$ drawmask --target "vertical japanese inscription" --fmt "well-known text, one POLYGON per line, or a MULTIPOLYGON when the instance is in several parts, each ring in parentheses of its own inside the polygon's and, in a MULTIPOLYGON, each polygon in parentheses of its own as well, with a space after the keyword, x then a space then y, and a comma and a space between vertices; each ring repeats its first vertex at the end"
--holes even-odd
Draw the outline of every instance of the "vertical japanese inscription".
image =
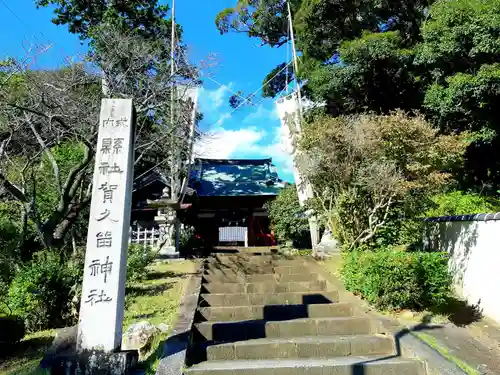
MULTIPOLYGON (((115 155, 122 154, 124 137, 102 137, 98 150, 100 155, 98 167, 99 173, 103 180, 99 187, 102 194, 102 203, 112 205, 115 192, 120 185, 111 183, 108 178, 111 174, 121 174, 125 170, 118 164, 121 160, 110 160, 115 155)), ((111 271, 113 262, 109 260, 109 254, 104 264, 98 259, 94 259, 89 266, 91 276, 104 275, 103 283, 106 283, 108 275, 111 271)), ((113 231, 112 229, 96 233, 96 249, 102 249, 111 248, 113 245, 113 231)), ((108 302, 112 301, 112 297, 105 297, 105 290, 101 288, 101 294, 96 295, 96 289, 91 289, 85 303, 89 303, 93 305, 100 302, 108 302)), ((103 121, 103 128, 113 128, 127 126, 128 120, 125 116, 118 119, 108 118, 103 121)), ((105 206, 104 211, 94 219, 98 222, 103 222, 103 220, 108 219, 107 223, 117 223, 120 221, 111 217, 111 207, 105 206)), ((113 116, 115 107, 113 106, 111 112, 113 116)))
POLYGON ((104 99, 101 110, 101 122, 96 150, 91 211, 91 218, 89 225, 79 328, 79 349, 91 349, 97 346, 102 347, 106 350, 115 350, 120 344, 124 296, 127 240, 132 184, 134 127, 131 122, 132 112, 131 99, 104 99))

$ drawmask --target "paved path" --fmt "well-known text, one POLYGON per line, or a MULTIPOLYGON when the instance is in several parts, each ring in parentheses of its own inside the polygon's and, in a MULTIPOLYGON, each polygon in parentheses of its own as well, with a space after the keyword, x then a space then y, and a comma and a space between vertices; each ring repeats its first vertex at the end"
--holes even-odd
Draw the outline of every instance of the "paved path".
POLYGON ((196 375, 358 375, 425 375, 424 362, 398 357, 395 353, 395 345, 392 336, 385 336, 377 333, 377 326, 366 316, 356 316, 350 304, 339 301, 339 294, 324 280, 319 279, 308 267, 307 263, 300 259, 285 259, 276 255, 239 254, 217 255, 206 261, 200 302, 195 318, 194 343, 189 353, 187 374, 196 375))

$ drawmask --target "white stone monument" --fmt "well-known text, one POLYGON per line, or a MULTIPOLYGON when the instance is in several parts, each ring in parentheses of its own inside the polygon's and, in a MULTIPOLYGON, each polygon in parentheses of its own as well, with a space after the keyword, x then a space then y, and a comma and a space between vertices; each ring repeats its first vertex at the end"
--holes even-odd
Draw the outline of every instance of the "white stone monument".
POLYGON ((135 135, 132 99, 102 99, 100 121, 93 179, 93 186, 85 261, 81 303, 78 329, 77 348, 78 352, 89 351, 112 352, 120 349, 122 338, 122 326, 123 322, 127 255, 131 208, 131 197, 133 180, 134 146, 135 135))

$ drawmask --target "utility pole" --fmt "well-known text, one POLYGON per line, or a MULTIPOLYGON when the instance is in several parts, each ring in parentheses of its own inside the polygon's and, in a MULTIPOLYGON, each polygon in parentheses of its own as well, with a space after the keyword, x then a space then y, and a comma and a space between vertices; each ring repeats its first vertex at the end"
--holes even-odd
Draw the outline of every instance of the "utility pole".
MULTIPOLYGON (((101 90, 104 97, 109 97, 109 86, 104 69, 102 69, 101 75, 102 73, 101 86, 101 90)), ((114 4, 114 0, 110 0, 107 5, 108 10, 112 8, 114 4)))
MULTIPOLYGON (((298 68, 298 62, 295 44, 294 32, 292 19, 292 15, 290 5, 288 0, 287 3, 288 16, 290 35, 292 46, 293 62, 295 74, 294 73, 294 78, 296 86, 298 105, 299 115, 299 119, 302 120, 302 106, 301 91, 297 76, 298 68)), ((299 128, 296 130, 301 131, 300 120, 299 122, 299 128)))
MULTIPOLYGON (((176 89, 174 77, 175 73, 176 26, 175 17, 175 0, 172 0, 171 35, 171 77, 172 82, 170 118, 171 126, 176 126, 175 121, 176 89)), ((177 152, 178 148, 178 145, 176 145, 177 137, 174 136, 172 140, 171 173, 171 189, 170 187, 172 201, 179 201, 178 189, 180 189, 179 176, 180 153, 177 152)), ((178 216, 178 212, 176 212, 175 217, 174 229, 175 237, 175 249, 178 253, 180 245, 180 224, 178 216)))
MULTIPOLYGON (((175 74, 175 51, 176 45, 175 30, 175 0, 172 0, 171 32, 171 73, 170 77, 171 81, 171 94, 170 121, 170 126, 174 127, 175 125, 175 84, 174 76, 175 74)), ((176 156, 174 152, 176 146, 174 143, 176 140, 175 134, 172 140, 172 145, 171 152, 172 150, 171 161, 171 188, 171 199, 176 201, 177 197, 177 177, 176 162, 177 164, 176 156)), ((173 130, 176 131, 175 127, 173 130)))
MULTIPOLYGON (((173 78, 175 71, 174 60, 175 62, 175 49, 176 45, 175 32, 175 0, 172 0, 172 15, 171 20, 172 24, 171 25, 171 78, 173 78)), ((173 95, 172 98, 173 100, 173 95)))

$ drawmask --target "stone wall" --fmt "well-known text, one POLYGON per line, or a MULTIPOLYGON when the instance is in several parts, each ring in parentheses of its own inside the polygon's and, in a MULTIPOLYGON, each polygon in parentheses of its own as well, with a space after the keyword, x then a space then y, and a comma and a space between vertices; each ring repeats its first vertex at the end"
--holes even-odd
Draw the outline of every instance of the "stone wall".
POLYGON ((439 250, 450 254, 449 267, 454 279, 455 288, 458 294, 465 299, 470 305, 477 306, 484 314, 500 323, 500 213, 494 214, 484 214, 440 217, 426 219, 428 226, 424 238, 424 242, 428 249, 439 250))

